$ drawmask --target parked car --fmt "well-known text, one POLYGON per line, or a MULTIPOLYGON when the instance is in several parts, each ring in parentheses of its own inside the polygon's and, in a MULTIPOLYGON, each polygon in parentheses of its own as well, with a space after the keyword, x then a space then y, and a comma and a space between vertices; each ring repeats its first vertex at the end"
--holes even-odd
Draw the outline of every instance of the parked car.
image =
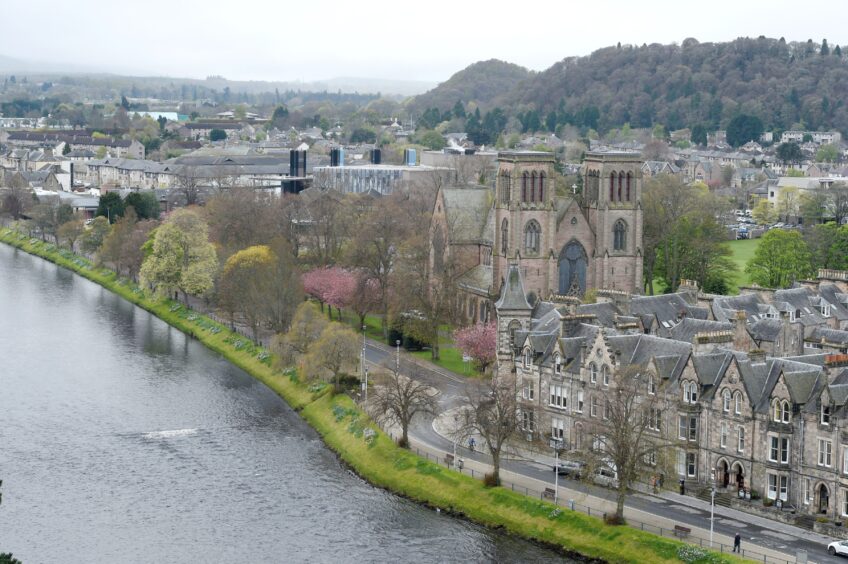
POLYGON ((594 470, 592 478, 594 483, 606 487, 617 488, 618 486, 617 472, 607 467, 601 466, 594 470))
POLYGON ((560 461, 559 465, 556 469, 559 475, 579 479, 582 477, 585 467, 585 463, 577 461, 569 461, 560 461))
POLYGON ((842 540, 840 541, 835 541, 829 544, 827 548, 829 555, 848 555, 848 540, 842 540))

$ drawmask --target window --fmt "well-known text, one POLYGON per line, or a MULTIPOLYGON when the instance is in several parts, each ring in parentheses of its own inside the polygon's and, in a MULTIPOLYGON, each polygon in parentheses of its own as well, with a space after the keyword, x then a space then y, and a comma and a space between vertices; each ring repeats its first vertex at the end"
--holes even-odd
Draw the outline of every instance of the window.
POLYGON ((540 171, 539 176, 539 201, 544 203, 545 180, 545 173, 540 171))
POLYGON ((590 416, 595 417, 597 416, 598 408, 599 407, 598 400, 595 396, 591 398, 590 409, 590 416))
POLYGON ((539 224, 536 220, 531 220, 526 225, 524 234, 525 236, 525 252, 530 253, 538 253, 540 249, 540 240, 541 228, 539 224))
POLYGON ((779 498, 783 501, 788 501, 788 483, 789 477, 784 475, 779 477, 779 498))
POLYGON ((821 409, 821 416, 820 420, 822 425, 830 425, 830 406, 828 405, 822 404, 821 409))
POLYGON ((531 175, 530 190, 530 195, 529 202, 536 202, 536 184, 537 176, 534 170, 531 175))
POLYGON ((679 439, 683 440, 687 440, 688 428, 688 422, 686 416, 679 416, 679 439))
POLYGON ((534 400, 535 393, 534 386, 534 381, 525 381, 522 394, 524 399, 530 401, 534 400))
POLYGON ((831 467, 832 465, 832 441, 825 439, 819 439, 818 444, 818 466, 831 467))
POLYGON ((745 430, 742 426, 738 428, 737 445, 737 451, 740 453, 744 452, 745 444, 745 430))
POLYGON ((781 404, 781 421, 784 423, 789 423, 791 418, 791 412, 790 405, 788 401, 783 401, 781 404))
POLYGON ((691 403, 697 403, 698 397, 698 384, 697 384, 693 382, 691 384, 690 382, 690 387, 691 403))
POLYGON ((531 364, 532 360, 532 356, 529 348, 524 350, 524 356, 524 360, 523 360, 525 368, 529 368, 531 364))
POLYGON ((788 476, 769 473, 767 475, 768 482, 767 495, 768 499, 780 499, 784 501, 788 501, 788 476))
POLYGON ((720 427, 720 448, 726 448, 727 444, 728 428, 727 423, 723 421, 720 427))
POLYGON ((528 178, 528 174, 529 173, 525 172, 522 175, 522 190, 521 194, 522 194, 521 198, 522 202, 527 202, 527 192, 528 178))
POLYGON ((550 385, 550 405, 559 408, 567 408, 568 392, 566 388, 560 385, 550 385))
POLYGON ((559 355, 555 355, 554 360, 554 372, 557 376, 562 374, 562 365, 561 358, 559 355))
POLYGON ((552 438, 563 440, 564 436, 564 420, 560 418, 552 418, 551 422, 552 432, 552 438))
POLYGON ((698 421, 697 417, 689 417, 689 427, 688 440, 693 441, 697 440, 697 431, 698 421))
POLYGON ((608 366, 604 365, 602 368, 602 382, 604 386, 608 386, 609 384, 609 370, 608 366))
POLYGON ((789 460, 789 438, 772 436, 770 438, 769 460, 773 462, 778 462, 782 464, 788 464, 789 460))
POLYGON ((614 201, 615 197, 616 172, 612 172, 610 176, 609 195, 609 199, 611 202, 614 201))
POLYGON ((740 392, 736 392, 735 397, 735 414, 739 415, 741 412, 742 400, 742 396, 740 392))
POLYGON ((504 256, 508 253, 508 219, 503 219, 501 227, 501 252, 504 256))
POLYGON ((648 375, 648 387, 647 385, 649 395, 655 395, 656 393, 656 385, 653 374, 648 375))
POLYGON ((656 431, 660 431, 662 426, 662 411, 658 408, 650 408, 648 419, 648 428, 656 431))
POLYGON ((803 503, 809 505, 812 499, 811 481, 809 478, 805 478, 804 480, 803 503))
POLYGON ((628 172, 626 176, 626 200, 629 201, 631 200, 631 182, 632 176, 630 172, 628 172))
POLYGON ((680 440, 697 441, 697 436, 698 418, 689 416, 679 416, 679 436, 680 440))
POLYGON ((687 404, 691 402, 691 394, 689 384, 689 383, 685 381, 682 383, 683 393, 683 399, 684 403, 688 403, 687 404))
POLYGON ((779 401, 775 401, 773 407, 773 420, 777 422, 781 422, 781 416, 780 403, 779 401))
POLYGON ((614 250, 626 250, 627 226, 623 219, 615 222, 613 229, 613 246, 614 250))
POLYGON ((603 418, 605 420, 609 419, 610 415, 610 410, 611 408, 609 400, 605 399, 604 401, 603 418))
POLYGON ((696 453, 686 453, 686 462, 687 476, 692 477, 696 476, 696 453))
POLYGON ((723 411, 729 413, 730 409, 731 401, 731 393, 729 390, 725 390, 723 394, 723 411))
POLYGON ((778 476, 769 472, 768 477, 768 486, 767 495, 768 499, 774 500, 777 496, 778 482, 778 476))
POLYGON ((535 413, 531 411, 522 411, 522 426, 525 431, 531 433, 535 432, 535 413))
POLYGON ((590 375, 590 382, 592 383, 596 383, 597 381, 597 367, 594 363, 590 363, 589 367, 590 375))
POLYGON ((842 507, 842 516, 844 517, 848 516, 848 490, 844 489, 842 491, 842 500, 843 498, 842 507))
POLYGON ((843 473, 848 474, 848 447, 844 447, 843 452, 843 473))
POLYGON ((582 413, 583 412, 584 400, 583 390, 578 390, 577 395, 577 400, 576 411, 580 413, 582 413))
POLYGON ((502 196, 502 203, 509 204, 511 193, 511 178, 509 174, 505 172, 501 176, 501 180, 502 188, 501 192, 502 196))

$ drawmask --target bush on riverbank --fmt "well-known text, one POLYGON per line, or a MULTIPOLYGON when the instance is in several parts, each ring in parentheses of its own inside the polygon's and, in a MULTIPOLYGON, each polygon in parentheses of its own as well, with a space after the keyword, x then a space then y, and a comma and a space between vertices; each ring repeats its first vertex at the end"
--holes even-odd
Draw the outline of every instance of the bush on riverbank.
MULTIPOLYGON (((482 482, 435 464, 397 446, 345 395, 332 396, 329 386, 313 387, 300 381, 293 372, 281 372, 271 368, 267 351, 255 346, 238 346, 239 337, 223 326, 173 301, 154 301, 128 280, 117 279, 114 272, 95 268, 86 260, 7 229, 0 229, 0 240, 74 271, 125 298, 200 341, 267 385, 297 410, 322 436, 327 444, 354 470, 374 484, 428 505, 445 509, 491 527, 501 527, 510 532, 557 546, 573 555, 618 562, 679 562, 682 543, 630 528, 605 526, 600 519, 561 509, 551 504, 498 487, 486 489, 482 482)), ((738 562, 734 556, 709 553, 712 562, 738 562)))

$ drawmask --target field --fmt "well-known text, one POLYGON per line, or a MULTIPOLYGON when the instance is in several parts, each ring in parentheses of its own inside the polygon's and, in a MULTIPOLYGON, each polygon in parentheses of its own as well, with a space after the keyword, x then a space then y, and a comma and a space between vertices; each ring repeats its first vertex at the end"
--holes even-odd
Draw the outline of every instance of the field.
POLYGON ((759 243, 760 239, 749 239, 745 240, 739 240, 728 242, 733 252, 732 258, 738 269, 732 280, 732 287, 731 292, 735 294, 740 286, 747 286, 751 284, 750 276, 745 272, 746 263, 752 258, 759 243))

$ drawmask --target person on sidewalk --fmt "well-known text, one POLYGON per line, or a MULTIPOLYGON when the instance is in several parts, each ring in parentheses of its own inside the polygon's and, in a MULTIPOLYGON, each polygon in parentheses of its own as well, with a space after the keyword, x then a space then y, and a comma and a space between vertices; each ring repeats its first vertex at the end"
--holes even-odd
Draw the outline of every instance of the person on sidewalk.
POLYGON ((741 552, 741 534, 737 532, 735 535, 734 539, 734 543, 733 552, 737 553, 741 552))

